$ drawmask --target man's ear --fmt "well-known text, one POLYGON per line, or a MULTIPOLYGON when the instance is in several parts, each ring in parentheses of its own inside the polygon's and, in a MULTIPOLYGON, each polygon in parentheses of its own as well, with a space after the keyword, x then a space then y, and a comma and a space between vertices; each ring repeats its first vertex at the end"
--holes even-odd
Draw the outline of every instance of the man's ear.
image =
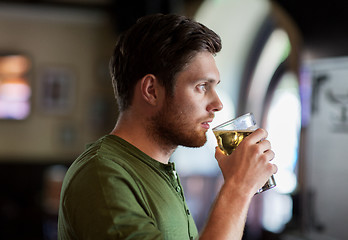
POLYGON ((146 74, 141 80, 141 92, 142 96, 145 100, 147 102, 152 105, 157 105, 158 103, 159 98, 161 89, 160 90, 160 85, 157 78, 152 74, 146 74))

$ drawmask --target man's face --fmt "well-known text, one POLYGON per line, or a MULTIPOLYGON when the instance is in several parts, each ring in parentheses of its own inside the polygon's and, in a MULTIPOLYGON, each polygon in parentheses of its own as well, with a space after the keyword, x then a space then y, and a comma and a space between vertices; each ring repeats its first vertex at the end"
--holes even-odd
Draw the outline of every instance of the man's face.
POLYGON ((208 52, 201 52, 196 55, 185 69, 177 75, 173 97, 167 96, 162 108, 152 119, 155 138, 163 144, 175 147, 179 145, 190 147, 200 147, 204 145, 206 141, 206 132, 210 127, 209 125, 214 117, 214 112, 218 111, 222 109, 222 104, 216 93, 215 88, 220 80, 219 72, 216 66, 214 57, 208 52))

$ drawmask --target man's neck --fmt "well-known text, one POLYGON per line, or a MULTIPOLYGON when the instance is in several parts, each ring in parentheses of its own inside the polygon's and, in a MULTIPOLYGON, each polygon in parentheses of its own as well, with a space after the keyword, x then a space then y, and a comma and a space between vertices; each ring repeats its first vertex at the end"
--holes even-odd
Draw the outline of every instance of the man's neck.
POLYGON ((176 147, 170 146, 163 146, 163 143, 156 140, 150 135, 146 128, 147 124, 147 120, 142 117, 138 116, 130 116, 126 113, 121 114, 117 123, 115 127, 110 134, 115 135, 125 140, 139 149, 149 156, 158 161, 165 164, 169 163, 169 159, 176 147))

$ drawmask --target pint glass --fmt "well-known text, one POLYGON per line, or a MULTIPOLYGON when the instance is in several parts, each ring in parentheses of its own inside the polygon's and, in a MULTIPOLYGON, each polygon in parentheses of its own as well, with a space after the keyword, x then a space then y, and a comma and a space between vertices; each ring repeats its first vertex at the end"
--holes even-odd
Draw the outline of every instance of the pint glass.
MULTIPOLYGON (((252 113, 248 113, 241 116, 226 122, 212 129, 217 141, 219 148, 227 155, 231 154, 236 148, 244 138, 250 134, 258 128, 254 117, 252 113)), ((257 193, 263 192, 276 186, 276 184, 273 174, 263 187, 259 189, 257 193)))

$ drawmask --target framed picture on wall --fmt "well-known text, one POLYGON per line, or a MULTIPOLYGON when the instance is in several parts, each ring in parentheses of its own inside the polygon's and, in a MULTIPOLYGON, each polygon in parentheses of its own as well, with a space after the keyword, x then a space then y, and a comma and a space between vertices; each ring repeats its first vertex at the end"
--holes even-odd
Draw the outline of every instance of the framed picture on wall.
POLYGON ((30 58, 26 55, 18 53, 0 53, 0 119, 9 120, 21 120, 26 119, 30 115, 31 111, 31 101, 32 87, 30 81, 29 72, 30 72, 32 63, 30 58))
POLYGON ((75 103, 75 75, 73 70, 69 68, 63 67, 47 67, 40 70, 39 81, 39 104, 41 109, 44 113, 51 114, 63 115, 67 114, 71 112, 75 103))

